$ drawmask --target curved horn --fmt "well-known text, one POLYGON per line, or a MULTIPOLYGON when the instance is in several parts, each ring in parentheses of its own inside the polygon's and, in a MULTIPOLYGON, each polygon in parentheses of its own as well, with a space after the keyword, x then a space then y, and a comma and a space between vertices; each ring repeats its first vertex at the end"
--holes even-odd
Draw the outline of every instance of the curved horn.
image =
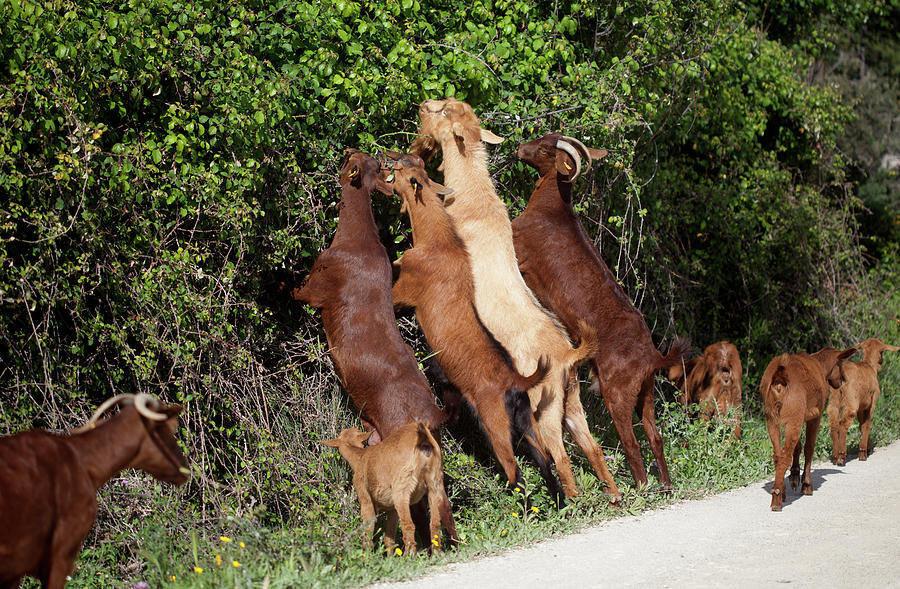
POLYGON ((560 140, 566 141, 570 143, 575 146, 578 150, 582 152, 587 159, 586 169, 590 168, 592 164, 592 158, 590 154, 589 149, 580 141, 572 137, 563 135, 560 140))
POLYGON ((574 147, 560 138, 557 142, 556 147, 568 153, 574 160, 576 167, 574 174, 569 181, 572 182, 579 176, 581 168, 581 158, 574 147))
POLYGON ((87 423, 69 433, 80 433, 94 428, 96 421, 109 409, 120 402, 120 401, 134 397, 134 394, 123 393, 112 397, 103 402, 95 411, 87 423))
POLYGON ((136 410, 143 416, 154 421, 164 421, 168 419, 168 415, 156 411, 148 407, 148 403, 153 402, 154 406, 158 406, 158 402, 156 398, 144 393, 140 393, 135 396, 134 402, 136 410))

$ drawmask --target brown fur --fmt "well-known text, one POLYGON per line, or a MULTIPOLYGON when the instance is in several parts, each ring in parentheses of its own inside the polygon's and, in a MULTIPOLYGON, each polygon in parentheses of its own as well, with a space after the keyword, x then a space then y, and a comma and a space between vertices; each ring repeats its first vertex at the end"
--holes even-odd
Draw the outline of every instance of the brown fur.
POLYGON ((775 475, 772 491, 771 510, 781 511, 785 490, 784 475, 791 464, 790 481, 792 489, 797 489, 801 481, 799 463, 801 425, 806 422, 806 433, 804 445, 804 468, 802 480, 802 493, 810 496, 813 492, 810 470, 815 442, 828 391, 828 386, 839 387, 842 381, 841 361, 855 353, 857 349, 851 348, 843 351, 833 348, 825 348, 815 353, 783 354, 774 358, 768 365, 761 380, 760 389, 765 409, 767 428, 773 448, 775 475), (781 431, 784 427, 784 444, 781 443, 781 431))
POLYGON ((0 440, 0 587, 18 587, 22 577, 28 575, 38 578, 43 588, 56 589, 63 587, 74 568, 74 562, 97 514, 96 493, 105 482, 127 468, 138 468, 165 482, 180 485, 188 479, 186 460, 176 444, 174 434, 182 407, 157 405, 153 409, 168 416, 167 421, 152 421, 140 415, 133 405, 125 405, 119 413, 85 432, 62 435, 32 429, 0 440))
POLYGON ((859 448, 859 461, 865 461, 872 449, 869 440, 873 410, 880 393, 880 388, 877 373, 882 367, 884 351, 900 351, 900 347, 889 345, 876 338, 871 338, 857 345, 863 356, 860 362, 842 361, 841 368, 846 380, 839 388, 831 388, 828 412, 833 447, 832 462, 843 467, 846 461, 847 432, 855 417, 859 420, 861 437, 859 448))
POLYGON ((526 391, 542 380, 547 372, 546 362, 540 361, 531 377, 525 378, 515 370, 506 351, 485 327, 474 305, 474 292, 467 250, 457 234, 438 194, 446 189, 428 180, 422 159, 414 155, 398 156, 393 168, 393 185, 410 217, 414 246, 394 265, 400 270, 393 288, 394 303, 399 307, 412 307, 446 377, 458 388, 475 412, 507 477, 509 484, 524 484, 514 456, 514 446, 522 442, 539 467, 549 488, 558 494, 560 490, 543 450, 543 445, 535 430, 526 391))
POLYGON ((723 341, 708 346, 702 355, 691 359, 683 364, 677 364, 669 368, 668 377, 683 392, 679 399, 687 408, 697 403, 700 407, 700 415, 702 419, 724 419, 728 412, 733 408, 734 437, 741 438, 742 390, 742 366, 737 348, 729 342, 723 341))
POLYGON ((662 439, 656 426, 653 402, 654 375, 659 370, 679 363, 688 346, 684 340, 678 339, 665 357, 658 351, 641 313, 635 308, 597 251, 574 212, 571 200, 572 178, 559 170, 575 169, 575 163, 569 155, 555 146, 561 134, 553 134, 520 146, 516 156, 539 171, 541 176, 525 210, 512 224, 515 251, 522 275, 543 304, 554 311, 573 337, 581 336, 580 321, 590 325, 597 332, 597 350, 590 362, 595 376, 594 390, 602 394, 622 443, 634 480, 642 485, 647 483, 647 475, 631 420, 635 410, 641 419, 660 472, 660 483, 665 490, 671 489, 671 481, 663 451, 662 439))
POLYGON ((477 311, 487 328, 509 352, 518 371, 527 373, 535 369, 539 358, 546 355, 550 363, 549 376, 544 382, 528 391, 532 409, 543 439, 555 463, 567 496, 577 496, 578 491, 563 440, 563 423, 569 429, 616 501, 620 496, 596 442, 592 438, 585 418, 576 377, 577 366, 593 353, 594 342, 588 332, 580 333, 581 346, 574 350, 562 325, 535 297, 524 281, 517 265, 511 224, 506 207, 496 193, 487 168, 486 154, 482 140, 498 144, 502 139, 480 127, 480 122, 468 104, 451 99, 424 101, 420 108, 420 136, 434 139, 417 140, 414 146, 427 154, 438 144, 442 152, 445 183, 455 193, 445 201, 445 207, 470 255, 477 311))
POLYGON ((440 521, 441 503, 447 500, 443 482, 441 449, 427 426, 421 422, 402 425, 377 445, 364 448, 363 443, 371 433, 353 429, 344 429, 338 438, 322 442, 325 446, 336 447, 353 470, 353 483, 360 502, 362 520, 367 527, 363 542, 367 549, 371 549, 376 513, 387 512, 388 516, 384 534, 384 543, 389 555, 394 549, 398 518, 400 522, 406 555, 416 554, 415 529, 411 515, 410 506, 420 501, 427 492, 431 516, 429 537, 435 552, 440 552, 440 521))
MULTIPOLYGON (((374 430, 371 446, 406 424, 417 421, 425 422, 437 439, 445 415, 436 405, 433 393, 410 348, 403 340, 397 327, 391 296, 392 267, 386 251, 380 241, 371 206, 371 192, 377 189, 390 195, 394 191, 380 179, 380 163, 371 156, 349 148, 340 172, 341 196, 338 227, 331 246, 320 254, 302 288, 294 293, 294 298, 321 310, 330 355, 342 384, 356 407, 367 430, 374 430)), ((443 524, 455 546, 458 541, 449 501, 441 504, 443 524)), ((417 522, 424 537, 424 511, 417 507, 417 522)))

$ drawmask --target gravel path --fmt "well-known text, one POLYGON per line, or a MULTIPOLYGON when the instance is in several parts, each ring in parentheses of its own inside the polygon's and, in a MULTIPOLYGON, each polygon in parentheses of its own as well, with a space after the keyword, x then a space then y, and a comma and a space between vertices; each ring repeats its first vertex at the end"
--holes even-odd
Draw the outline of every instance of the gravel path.
POLYGON ((782 513, 769 511, 771 481, 766 481, 697 501, 687 501, 635 517, 623 517, 580 533, 474 561, 449 565, 441 571, 411 582, 375 585, 381 587, 437 589, 522 588, 561 589, 588 587, 752 587, 769 586, 814 587, 900 587, 900 441, 876 450, 865 463, 854 459, 841 468, 826 462, 813 467, 814 496, 803 496, 789 487, 782 513))

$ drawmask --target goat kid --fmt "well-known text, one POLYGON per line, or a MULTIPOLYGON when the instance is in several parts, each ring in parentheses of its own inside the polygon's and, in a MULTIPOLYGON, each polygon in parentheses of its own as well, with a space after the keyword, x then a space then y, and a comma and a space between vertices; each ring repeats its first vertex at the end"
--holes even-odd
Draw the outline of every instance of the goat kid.
POLYGON ((531 407, 541 435, 554 461, 567 496, 578 496, 578 491, 563 440, 563 425, 568 428, 604 483, 613 502, 617 502, 620 496, 600 450, 590 434, 582 406, 576 377, 578 365, 595 353, 595 339, 587 329, 579 333, 581 343, 578 349, 573 349, 566 331, 553 314, 540 304, 523 279, 516 260, 512 229, 507 209, 496 193, 487 166, 486 152, 482 141, 494 144, 501 142, 501 138, 482 128, 470 105, 453 99, 424 101, 419 108, 420 122, 419 137, 413 144, 413 150, 429 155, 440 149, 443 155, 442 165, 446 185, 454 191, 453 197, 445 200, 444 206, 470 256, 477 313, 485 326, 509 353, 517 370, 523 374, 534 370, 542 356, 549 359, 549 374, 546 380, 528 391, 531 407))
MULTIPOLYGON (((392 267, 386 251, 380 240, 371 205, 371 194, 375 189, 391 196, 394 190, 379 177, 380 163, 368 154, 347 148, 340 172, 341 195, 338 226, 330 247, 320 254, 302 287, 293 293, 294 298, 320 310, 330 354, 341 382, 355 406, 366 429, 375 430, 368 444, 374 445, 407 423, 423 421, 438 440, 445 415, 437 406, 427 379, 419 368, 412 351, 402 338, 397 326, 391 296, 392 267)), ((440 504, 443 523, 454 545, 459 543, 449 502, 444 494, 440 504)), ((414 509, 417 526, 424 540, 427 530, 423 505, 414 509)))
POLYGON ((441 449, 427 426, 420 421, 401 426, 375 446, 364 447, 364 443, 372 433, 353 429, 343 429, 338 438, 321 442, 325 446, 336 447, 353 470, 353 483, 359 499, 362 519, 366 527, 363 543, 366 549, 371 549, 376 515, 380 512, 387 512, 388 516, 384 532, 384 543, 389 555, 394 550, 398 519, 400 523, 405 552, 409 555, 416 554, 415 528, 411 517, 410 506, 420 501, 427 492, 430 510, 430 537, 434 552, 439 552, 441 547, 441 534, 440 523, 441 503, 446 497, 443 480, 441 449))
POLYGON ((688 408, 695 404, 699 405, 701 418, 707 420, 713 418, 723 421, 731 410, 730 422, 734 425, 734 436, 739 440, 741 435, 742 395, 742 366, 737 348, 729 342, 723 341, 708 346, 701 355, 669 368, 667 377, 683 392, 678 399, 688 408))
POLYGON ((842 467, 846 461, 847 432, 854 419, 858 418, 861 436, 859 447, 859 461, 865 461, 872 449, 869 440, 873 411, 880 392, 880 387, 877 374, 882 368, 884 351, 900 352, 900 347, 889 345, 877 338, 870 338, 856 346, 862 353, 862 360, 858 362, 843 360, 841 367, 845 380, 839 388, 831 388, 828 409, 828 415, 833 446, 831 462, 842 467))
POLYGON ((515 460, 514 447, 523 442, 530 456, 537 465, 549 490, 554 493, 559 504, 563 503, 560 484, 554 477, 535 426, 527 392, 547 375, 547 362, 541 359, 532 375, 526 378, 516 372, 508 353, 484 325, 476 308, 468 253, 444 207, 440 196, 451 192, 428 178, 422 159, 414 155, 390 154, 392 158, 392 185, 402 201, 401 210, 409 214, 414 245, 395 264, 399 274, 392 290, 395 306, 413 308, 427 340, 447 378, 461 393, 475 413, 510 484, 524 488, 524 480, 515 460))
POLYGON ((804 444, 804 467, 802 481, 802 493, 810 496, 813 492, 811 476, 811 460, 823 410, 828 393, 828 387, 840 388, 843 378, 841 361, 857 352, 855 348, 840 350, 829 347, 812 354, 803 353, 779 355, 770 362, 763 375, 760 385, 760 391, 764 404, 767 428, 773 448, 775 475, 772 491, 771 511, 781 511, 785 492, 784 475, 791 464, 789 480, 792 488, 796 490, 801 483, 799 461, 801 425, 806 422, 806 432, 804 444), (780 434, 784 427, 784 443, 780 434))
POLYGON ((30 430, 0 439, 0 557, 0 587, 18 587, 23 576, 35 576, 45 589, 63 588, 74 567, 74 562, 97 514, 96 493, 105 482, 127 468, 141 469, 162 482, 180 485, 189 479, 187 463, 175 440, 178 416, 182 410, 181 405, 164 405, 148 394, 118 395, 107 400, 97 409, 87 425, 64 436, 41 430, 30 430), (117 404, 123 406, 118 414, 98 424, 97 419, 108 409, 117 404))
POLYGON ((594 378, 593 391, 602 394, 622 443, 634 480, 641 485, 646 485, 648 479, 632 424, 632 415, 636 412, 641 419, 660 473, 660 484, 664 490, 671 490, 671 481, 663 451, 663 443, 656 424, 653 402, 654 376, 658 370, 679 364, 688 347, 687 342, 678 337, 665 357, 657 350, 641 313, 636 309, 599 254, 572 208, 572 185, 582 169, 582 157, 587 161, 583 168, 589 168, 593 159, 604 157, 606 152, 588 148, 574 138, 555 133, 521 145, 517 151, 517 157, 537 170, 540 176, 525 211, 512 222, 513 239, 520 272, 528 285, 546 307, 553 311, 573 337, 583 336, 580 324, 590 325, 597 333, 597 345, 591 361, 594 378))

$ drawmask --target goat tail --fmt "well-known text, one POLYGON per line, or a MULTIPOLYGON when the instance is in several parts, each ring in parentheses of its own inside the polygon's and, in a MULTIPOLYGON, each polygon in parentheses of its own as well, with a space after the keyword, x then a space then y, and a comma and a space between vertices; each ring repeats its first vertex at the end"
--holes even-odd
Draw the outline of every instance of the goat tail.
POLYGON ((665 356, 660 355, 657 367, 657 370, 668 368, 676 365, 682 363, 684 357, 690 353, 691 346, 689 340, 683 337, 676 337, 675 341, 671 345, 668 352, 665 356))
POLYGON ((539 384, 544 380, 550 369, 550 363, 548 358, 542 355, 539 359, 538 364, 534 372, 529 376, 523 376, 517 372, 513 387, 526 391, 531 389, 539 384))
POLYGON ((420 452, 430 457, 432 454, 438 457, 439 462, 441 459, 441 451, 440 446, 431 432, 429 427, 424 423, 418 420, 416 423, 417 428, 418 440, 417 446, 420 452))
POLYGON ((578 319, 578 332, 580 335, 580 344, 569 353, 567 364, 571 367, 575 367, 596 355, 599 349, 597 331, 584 320, 578 319))

